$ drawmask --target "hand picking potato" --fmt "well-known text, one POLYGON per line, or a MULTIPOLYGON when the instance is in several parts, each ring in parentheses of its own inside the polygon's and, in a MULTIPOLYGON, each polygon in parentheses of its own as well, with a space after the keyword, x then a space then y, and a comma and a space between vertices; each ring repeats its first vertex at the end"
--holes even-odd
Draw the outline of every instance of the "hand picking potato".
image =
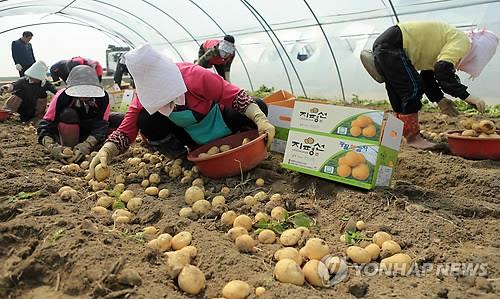
POLYGON ((102 164, 98 164, 95 168, 95 176, 96 180, 100 182, 103 181, 110 176, 111 172, 111 169, 108 167, 103 167, 102 164))
POLYGON ((231 281, 225 285, 222 291, 223 297, 226 299, 243 299, 247 298, 250 294, 251 289, 249 284, 243 281, 239 280, 234 280, 232 281, 231 281))

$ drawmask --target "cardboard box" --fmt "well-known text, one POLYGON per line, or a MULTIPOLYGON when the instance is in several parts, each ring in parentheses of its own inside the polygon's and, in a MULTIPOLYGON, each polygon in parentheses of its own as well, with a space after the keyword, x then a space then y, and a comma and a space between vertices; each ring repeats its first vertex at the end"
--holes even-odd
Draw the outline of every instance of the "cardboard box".
POLYGON ((389 114, 384 115, 383 112, 377 111, 328 105, 320 108, 317 103, 296 102, 282 166, 288 169, 323 178, 367 189, 372 189, 377 186, 389 186, 391 182, 395 168, 402 138, 403 124, 400 120, 389 114), (343 135, 338 133, 338 128, 342 127, 356 119, 360 115, 368 115, 373 116, 373 125, 378 124, 375 136, 361 136, 343 135), (304 115, 304 111, 315 114, 314 118, 304 115), (382 116, 379 120, 380 112, 382 116), (320 116, 320 112, 324 114, 320 116))
POLYGON ((124 90, 120 90, 118 91, 112 90, 107 90, 109 97, 110 104, 111 108, 111 111, 121 112, 126 110, 128 106, 132 100, 134 95, 134 90, 132 89, 128 89, 124 90))

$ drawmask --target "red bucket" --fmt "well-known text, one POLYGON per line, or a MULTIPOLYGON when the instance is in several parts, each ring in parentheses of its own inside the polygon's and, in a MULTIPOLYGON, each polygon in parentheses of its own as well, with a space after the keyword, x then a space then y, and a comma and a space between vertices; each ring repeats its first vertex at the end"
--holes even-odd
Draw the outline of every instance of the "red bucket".
POLYGON ((251 130, 228 136, 214 141, 208 144, 201 146, 187 155, 188 160, 194 162, 202 174, 211 178, 218 178, 234 176, 254 168, 262 162, 266 158, 267 152, 266 144, 264 139, 266 135, 259 135, 257 130, 251 130), (227 151, 206 157, 199 158, 198 155, 202 153, 206 153, 212 146, 230 145, 231 149, 227 151), (252 141, 242 145, 243 138, 249 138, 252 141))
POLYGON ((0 121, 2 121, 2 122, 9 119, 11 114, 11 111, 10 110, 6 110, 0 109, 0 121))
MULTIPOLYGON (((462 133, 462 130, 457 130, 453 131, 449 131, 446 133, 450 150, 455 155, 471 159, 479 159, 500 160, 500 138, 488 138, 466 137, 453 135, 451 134, 458 133, 462 133)), ((498 130, 497 133, 500 133, 498 130)))

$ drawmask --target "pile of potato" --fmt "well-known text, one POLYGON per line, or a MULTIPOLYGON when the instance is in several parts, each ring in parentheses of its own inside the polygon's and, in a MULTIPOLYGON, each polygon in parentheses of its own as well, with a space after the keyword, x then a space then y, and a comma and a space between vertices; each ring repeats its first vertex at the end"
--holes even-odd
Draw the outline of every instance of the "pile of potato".
MULTIPOLYGON (((198 156, 198 158, 202 158, 211 156, 228 151, 232 149, 230 145, 223 144, 225 145, 217 146, 212 146, 207 152, 201 153, 198 156)), ((241 146, 250 142, 250 139, 248 138, 244 138, 242 141, 241 146)))
POLYGON ((461 133, 455 133, 455 134, 466 137, 490 138, 500 138, 500 135, 496 133, 497 128, 494 122, 490 120, 482 120, 476 123, 473 119, 468 119, 460 122, 462 126, 466 129, 461 133))
POLYGON ((354 151, 350 151, 338 160, 337 173, 339 176, 347 178, 347 177, 351 177, 357 180, 363 181, 367 179, 370 174, 370 170, 365 158, 363 154, 354 151))
POLYGON ((376 128, 374 124, 373 119, 368 116, 363 115, 359 115, 355 120, 351 122, 350 134, 355 137, 357 137, 361 135, 365 137, 374 137, 376 134, 376 128))

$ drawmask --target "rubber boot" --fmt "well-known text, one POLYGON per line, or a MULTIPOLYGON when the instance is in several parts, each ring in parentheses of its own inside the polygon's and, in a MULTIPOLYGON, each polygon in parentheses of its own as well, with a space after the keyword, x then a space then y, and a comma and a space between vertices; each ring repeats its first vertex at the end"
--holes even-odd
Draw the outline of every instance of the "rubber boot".
POLYGON ((437 145, 428 141, 421 136, 420 132, 420 128, 418 120, 418 113, 411 114, 396 114, 396 117, 404 122, 403 135, 405 137, 407 144, 411 147, 419 149, 431 149, 437 145))
POLYGON ((360 54, 360 57, 362 64, 366 70, 373 79, 379 83, 383 83, 385 82, 385 78, 380 73, 377 68, 375 64, 375 60, 373 52, 369 50, 362 50, 360 54))
POLYGON ((78 124, 69 124, 61 122, 58 125, 58 130, 60 138, 60 144, 64 146, 72 147, 79 143, 79 138, 80 128, 78 124))

